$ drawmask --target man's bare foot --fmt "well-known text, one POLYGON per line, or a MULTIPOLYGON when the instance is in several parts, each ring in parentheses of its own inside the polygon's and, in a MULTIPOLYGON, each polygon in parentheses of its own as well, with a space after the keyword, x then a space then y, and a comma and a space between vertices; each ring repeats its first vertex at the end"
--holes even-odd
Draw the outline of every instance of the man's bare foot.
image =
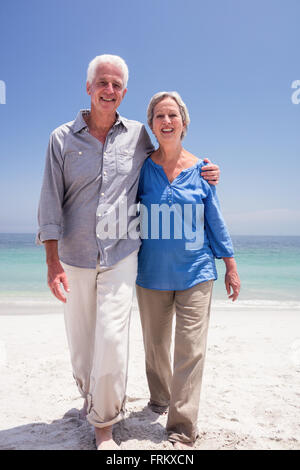
POLYGON ((174 449, 179 450, 192 450, 193 448, 193 444, 191 443, 185 443, 177 441, 172 443, 174 444, 173 445, 174 449))
POLYGON ((169 405, 159 405, 155 403, 151 402, 151 399, 148 403, 148 407, 152 410, 151 411, 161 415, 165 415, 168 414, 169 405))
POLYGON ((87 399, 85 398, 83 406, 84 407, 80 410, 79 414, 79 418, 83 420, 85 419, 87 415, 87 411, 88 403, 87 399))
POLYGON ((95 433, 97 450, 120 450, 120 448, 113 439, 112 434, 112 426, 107 426, 109 427, 100 428, 96 428, 95 426, 95 433))

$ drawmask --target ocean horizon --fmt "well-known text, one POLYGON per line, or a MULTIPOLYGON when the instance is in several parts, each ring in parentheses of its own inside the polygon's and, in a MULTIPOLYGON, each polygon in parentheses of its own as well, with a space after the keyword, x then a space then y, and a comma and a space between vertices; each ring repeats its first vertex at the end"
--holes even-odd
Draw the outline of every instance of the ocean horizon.
MULTIPOLYGON (((242 287, 239 299, 234 305, 247 306, 251 308, 259 308, 264 307, 274 309, 286 308, 300 309, 300 236, 267 236, 241 235, 232 237, 239 274, 241 279, 242 287)), ((50 305, 61 305, 52 295, 47 285, 47 274, 44 247, 35 245, 35 233, 0 233, 0 313, 3 314, 8 305, 13 305, 27 309, 34 305, 42 309, 50 305)), ((228 301, 224 283, 225 266, 222 260, 216 260, 218 275, 218 280, 214 283, 213 304, 224 307, 232 307, 232 302, 228 301)))

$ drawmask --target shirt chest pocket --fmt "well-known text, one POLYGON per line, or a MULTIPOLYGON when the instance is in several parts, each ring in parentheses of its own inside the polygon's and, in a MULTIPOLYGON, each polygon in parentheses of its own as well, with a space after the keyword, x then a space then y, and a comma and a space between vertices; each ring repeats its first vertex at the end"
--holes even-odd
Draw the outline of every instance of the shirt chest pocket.
POLYGON ((64 173, 67 184, 71 184, 76 182, 80 183, 84 183, 89 181, 98 177, 101 173, 102 160, 100 155, 96 152, 84 151, 70 152, 66 154, 64 166, 64 173))
POLYGON ((131 150, 124 146, 122 147, 118 147, 116 150, 116 162, 117 172, 120 174, 126 174, 130 173, 133 167, 134 151, 131 150))

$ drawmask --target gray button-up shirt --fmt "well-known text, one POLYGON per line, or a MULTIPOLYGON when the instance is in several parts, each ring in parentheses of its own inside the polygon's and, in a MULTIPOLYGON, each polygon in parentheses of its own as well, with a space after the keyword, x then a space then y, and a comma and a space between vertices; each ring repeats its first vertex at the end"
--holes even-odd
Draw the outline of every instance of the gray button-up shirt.
POLYGON ((133 210, 129 216, 127 209, 136 203, 136 199, 140 170, 144 161, 154 149, 144 125, 139 122, 126 119, 118 115, 114 126, 110 129, 104 145, 90 134, 83 116, 89 110, 81 110, 74 121, 64 124, 53 131, 50 137, 46 158, 46 163, 38 214, 39 229, 36 240, 38 244, 51 239, 58 240, 59 258, 67 264, 85 268, 95 268, 99 254, 101 266, 111 266, 140 247, 140 238, 133 233, 128 233, 128 229, 136 233, 136 214, 133 210), (115 220, 115 224, 106 225, 115 220), (108 237, 104 238, 107 231, 108 237))

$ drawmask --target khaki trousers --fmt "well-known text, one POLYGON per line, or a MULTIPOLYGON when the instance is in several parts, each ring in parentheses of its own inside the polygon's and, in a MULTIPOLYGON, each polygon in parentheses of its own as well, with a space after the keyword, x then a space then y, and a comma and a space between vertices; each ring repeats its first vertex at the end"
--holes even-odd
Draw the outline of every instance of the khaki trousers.
POLYGON ((148 289, 137 286, 137 294, 142 324, 146 363, 146 371, 150 394, 150 403, 160 407, 169 406, 167 429, 170 441, 193 442, 197 439, 197 422, 202 378, 204 365, 213 281, 208 281, 196 285, 186 290, 170 291, 163 291, 148 289), (172 331, 172 321, 174 312, 176 312, 176 319, 173 372, 172 374, 170 350, 172 331))
POLYGON ((95 269, 80 268, 62 264, 67 275, 70 289, 65 306, 65 321, 67 337, 70 351, 73 374, 81 395, 88 400, 88 421, 96 427, 105 427, 113 424, 123 418, 127 378, 128 362, 129 328, 133 296, 137 270, 137 250, 111 267, 102 267, 98 264, 95 269))

